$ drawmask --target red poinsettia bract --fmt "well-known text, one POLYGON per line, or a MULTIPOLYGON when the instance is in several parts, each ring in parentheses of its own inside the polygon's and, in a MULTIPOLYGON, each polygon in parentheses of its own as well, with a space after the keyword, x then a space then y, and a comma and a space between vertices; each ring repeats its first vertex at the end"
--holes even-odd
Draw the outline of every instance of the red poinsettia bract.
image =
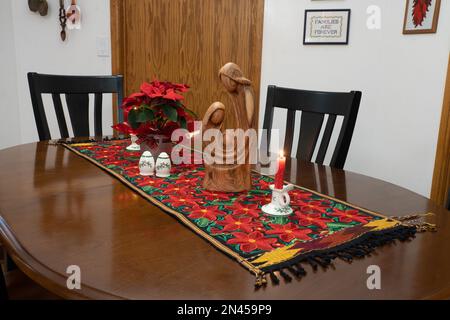
POLYGON ((189 86, 183 84, 179 84, 155 80, 149 83, 146 82, 141 85, 140 92, 134 93, 124 99, 122 106, 125 121, 113 126, 114 129, 124 134, 135 134, 144 141, 150 135, 162 135, 167 137, 171 136, 174 130, 182 128, 192 131, 194 122, 196 115, 183 104, 184 97, 182 94, 189 90, 189 86))

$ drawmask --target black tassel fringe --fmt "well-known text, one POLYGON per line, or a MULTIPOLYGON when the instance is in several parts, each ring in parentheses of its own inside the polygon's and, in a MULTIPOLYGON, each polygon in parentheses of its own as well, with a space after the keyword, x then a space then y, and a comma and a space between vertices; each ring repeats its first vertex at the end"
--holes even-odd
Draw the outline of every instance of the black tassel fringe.
MULTIPOLYGON (((286 282, 290 282, 294 279, 285 271, 287 271, 298 280, 307 274, 301 264, 309 264, 315 272, 319 266, 325 270, 332 265, 334 260, 338 258, 347 262, 351 262, 355 259, 360 259, 371 255, 377 247, 393 243, 397 240, 404 242, 409 240, 415 236, 417 230, 413 227, 399 226, 392 229, 369 233, 353 241, 330 249, 319 251, 315 251, 301 255, 289 261, 273 266, 261 269, 264 274, 268 273, 273 284, 280 285, 280 280, 275 273, 276 271, 286 282)), ((258 285, 262 281, 257 281, 256 287, 261 287, 258 285)), ((264 281, 263 285, 266 285, 267 281, 264 281)))

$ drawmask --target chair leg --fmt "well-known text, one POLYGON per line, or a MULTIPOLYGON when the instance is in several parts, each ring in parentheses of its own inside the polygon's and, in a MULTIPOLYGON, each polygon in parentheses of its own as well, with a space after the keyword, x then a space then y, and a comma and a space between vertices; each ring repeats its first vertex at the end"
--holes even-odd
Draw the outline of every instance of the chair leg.
POLYGON ((1 265, 0 266, 0 301, 3 301, 8 300, 8 296, 7 291, 5 278, 3 273, 3 269, 1 265))
POLYGON ((15 263, 12 259, 7 253, 5 259, 5 264, 6 272, 8 272, 13 271, 18 269, 18 268, 15 263))

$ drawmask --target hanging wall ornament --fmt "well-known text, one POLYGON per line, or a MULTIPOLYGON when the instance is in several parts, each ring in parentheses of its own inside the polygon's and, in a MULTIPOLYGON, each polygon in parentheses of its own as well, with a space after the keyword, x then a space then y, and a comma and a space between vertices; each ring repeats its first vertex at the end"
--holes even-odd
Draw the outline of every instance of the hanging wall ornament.
POLYGON ((29 9, 33 12, 40 12, 38 13, 42 16, 46 16, 48 13, 48 2, 45 0, 28 0, 29 9))
POLYGON ((81 12, 80 8, 77 4, 77 0, 71 0, 71 5, 67 8, 66 12, 67 20, 67 28, 70 30, 77 29, 81 29, 81 12))
POLYGON ((66 24, 67 20, 65 8, 64 4, 64 0, 60 0, 59 17, 60 25, 62 29, 61 33, 60 34, 62 41, 65 41, 66 39, 66 24))

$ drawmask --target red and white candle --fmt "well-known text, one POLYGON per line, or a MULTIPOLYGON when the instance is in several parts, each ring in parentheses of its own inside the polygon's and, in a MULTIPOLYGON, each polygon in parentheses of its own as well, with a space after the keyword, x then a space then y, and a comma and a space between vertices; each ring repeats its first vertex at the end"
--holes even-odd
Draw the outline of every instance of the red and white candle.
POLYGON ((281 150, 279 155, 278 162, 278 170, 275 176, 275 189, 281 190, 284 186, 284 176, 286 164, 286 157, 284 157, 284 152, 282 151, 281 150))

